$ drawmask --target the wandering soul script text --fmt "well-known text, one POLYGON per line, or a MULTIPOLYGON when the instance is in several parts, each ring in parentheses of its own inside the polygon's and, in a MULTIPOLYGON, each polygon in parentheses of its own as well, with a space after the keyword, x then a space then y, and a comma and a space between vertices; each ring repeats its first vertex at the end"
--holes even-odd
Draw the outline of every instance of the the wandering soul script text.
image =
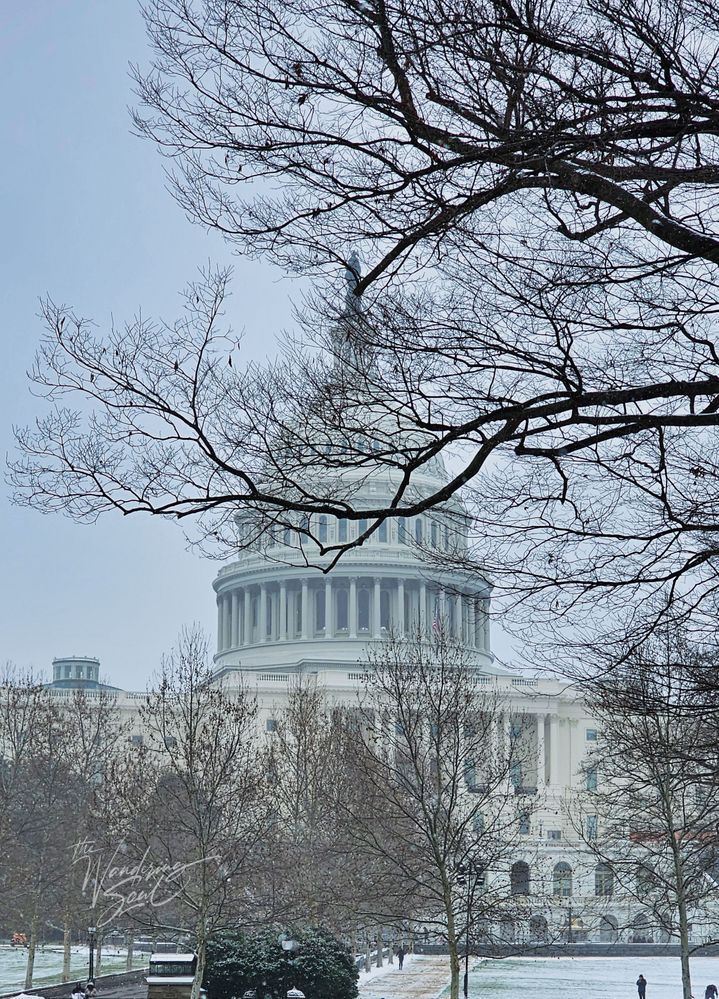
POLYGON ((96 914, 96 925, 104 926, 124 915, 145 907, 158 908, 168 905, 181 894, 186 884, 189 872, 201 865, 219 863, 219 857, 212 856, 189 861, 157 864, 149 861, 149 848, 137 862, 128 864, 123 855, 126 849, 124 842, 119 843, 110 854, 99 848, 94 840, 82 839, 73 846, 72 865, 84 865, 85 870, 81 894, 90 896, 89 903, 96 914))

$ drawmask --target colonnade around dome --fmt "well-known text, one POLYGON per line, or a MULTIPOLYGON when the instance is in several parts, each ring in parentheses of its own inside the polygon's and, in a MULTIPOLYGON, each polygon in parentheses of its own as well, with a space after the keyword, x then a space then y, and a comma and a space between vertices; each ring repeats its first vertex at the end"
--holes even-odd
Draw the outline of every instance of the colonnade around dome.
POLYGON ((240 572, 223 580, 218 595, 218 654, 231 649, 266 643, 323 639, 380 639, 390 634, 429 636, 440 631, 470 649, 489 654, 490 647, 488 597, 480 593, 435 584, 420 578, 373 576, 360 572, 356 574, 333 574, 317 579, 318 575, 251 581, 240 572))

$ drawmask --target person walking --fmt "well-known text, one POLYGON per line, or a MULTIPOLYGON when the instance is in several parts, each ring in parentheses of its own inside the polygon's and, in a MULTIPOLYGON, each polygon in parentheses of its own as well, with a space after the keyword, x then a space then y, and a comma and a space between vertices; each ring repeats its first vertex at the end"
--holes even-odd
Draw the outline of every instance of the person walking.
POLYGON ((711 984, 706 987, 705 994, 705 999, 717 999, 719 992, 716 985, 711 984))
POLYGON ((400 946, 397 951, 398 963, 400 972, 403 968, 404 957, 406 952, 403 945, 400 946))
POLYGON ((636 983, 638 992, 639 999, 646 999, 646 992, 647 982, 643 974, 640 974, 636 983))

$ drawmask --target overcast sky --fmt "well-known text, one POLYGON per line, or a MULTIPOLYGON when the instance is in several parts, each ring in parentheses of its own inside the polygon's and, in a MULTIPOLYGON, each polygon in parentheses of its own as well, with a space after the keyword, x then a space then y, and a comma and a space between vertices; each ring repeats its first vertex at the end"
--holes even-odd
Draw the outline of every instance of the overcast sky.
MULTIPOLYGON (((179 291, 206 261, 235 264, 230 320, 236 330, 245 330, 244 350, 255 358, 272 351, 275 334, 290 323, 290 298, 298 289, 271 266, 235 258, 219 237, 189 223, 165 189, 162 160, 151 143, 131 135, 128 107, 134 102, 128 64, 147 64, 150 57, 136 0, 26 0, 1 4, 0 19, 1 140, 3 362, 0 366, 0 436, 3 452, 13 452, 12 425, 30 422, 41 407, 30 395, 26 377, 41 331, 37 300, 47 294, 100 324, 131 317, 140 306, 145 314, 172 318, 180 311, 179 291)), ((180 528, 156 519, 131 520, 109 514, 93 526, 80 526, 59 515, 48 516, 12 506, 5 488, 0 501, 0 543, 3 555, 0 582, 0 658, 50 674, 52 657, 74 654, 100 657, 104 676, 117 685, 142 689, 183 625, 199 621, 214 641, 216 615, 211 582, 219 566, 188 551, 180 528)))
MULTIPOLYGON (((271 348, 273 334, 289 321, 289 298, 294 286, 269 267, 234 258, 220 239, 189 223, 164 188, 163 163, 153 146, 131 134, 128 108, 133 102, 129 62, 148 62, 144 28, 135 0, 26 0, 1 4, 0 21, 2 256, 2 363, 0 367, 0 432, 3 453, 13 450, 12 424, 28 422, 39 409, 29 393, 25 374, 39 338, 38 298, 46 293, 104 325, 108 319, 130 317, 140 305, 144 313, 174 317, 179 310, 179 291, 207 260, 235 263, 231 323, 246 332, 246 349, 257 356, 271 348)), ((219 566, 187 551, 181 530, 171 524, 109 516, 94 526, 79 526, 58 515, 46 516, 12 506, 4 486, 0 509, 2 572, 0 579, 0 658, 49 672, 53 656, 80 654, 100 657, 104 674, 119 685, 142 688, 183 624, 200 621, 214 639, 215 613, 211 581, 219 566)))

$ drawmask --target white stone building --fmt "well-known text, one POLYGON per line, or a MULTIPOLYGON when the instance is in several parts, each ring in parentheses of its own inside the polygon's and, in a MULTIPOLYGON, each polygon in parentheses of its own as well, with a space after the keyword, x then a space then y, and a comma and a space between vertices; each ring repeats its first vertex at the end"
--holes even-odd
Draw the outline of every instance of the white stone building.
MULTIPOLYGON (((659 930, 649 925, 638 905, 620 897, 610 874, 597 865, 571 820, 573 802, 591 779, 583 765, 597 735, 596 723, 587 715, 577 690, 564 682, 532 678, 496 667, 490 646, 490 583, 474 573, 430 571, 417 543, 443 548, 466 546, 466 522, 459 504, 405 522, 387 521, 360 547, 349 550, 330 574, 307 566, 320 556, 306 549, 293 530, 284 530, 267 543, 242 549, 236 560, 221 569, 214 583, 218 609, 217 627, 216 678, 231 687, 234 678, 257 693, 262 728, 270 734, 298 674, 320 686, 331 703, 352 703, 358 691, 369 649, 390 633, 431 633, 438 620, 474 655, 486 689, 500 693, 503 710, 496 723, 505 732, 520 724, 529 752, 516 792, 532 803, 522 827, 512 881, 518 894, 528 895, 524 925, 504 926, 506 938, 582 942, 660 942, 659 930)), ((354 497, 360 495, 367 506, 384 504, 392 487, 385 474, 376 473, 352 484, 354 497)), ((351 540, 356 524, 319 517, 311 527, 320 542, 351 540)), ((92 684, 97 684, 96 660, 59 660, 53 687, 58 696, 70 696, 64 672, 93 669, 92 684)), ((132 718, 145 694, 117 691, 118 705, 132 718)), ((423 485, 434 489, 445 473, 437 463, 423 485)), ((700 939, 705 931, 697 922, 694 935, 700 939)), ((131 738, 141 740, 139 729, 131 738)))

